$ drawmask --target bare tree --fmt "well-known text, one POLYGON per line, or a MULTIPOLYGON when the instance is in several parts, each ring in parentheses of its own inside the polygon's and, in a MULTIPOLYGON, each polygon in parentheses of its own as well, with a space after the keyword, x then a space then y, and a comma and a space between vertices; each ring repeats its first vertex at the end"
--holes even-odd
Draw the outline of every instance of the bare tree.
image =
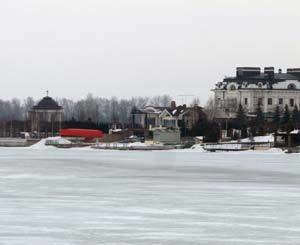
POLYGON ((160 96, 155 96, 150 99, 150 102, 152 106, 160 106, 165 107, 170 106, 170 104, 172 100, 172 98, 168 95, 164 95, 160 96))
POLYGON ((190 106, 193 106, 191 107, 196 106, 200 106, 200 99, 197 97, 195 97, 190 104, 190 106))
POLYGON ((204 108, 204 112, 206 113, 208 121, 209 120, 213 120, 215 118, 216 114, 216 107, 215 102, 213 97, 210 97, 207 102, 204 108))

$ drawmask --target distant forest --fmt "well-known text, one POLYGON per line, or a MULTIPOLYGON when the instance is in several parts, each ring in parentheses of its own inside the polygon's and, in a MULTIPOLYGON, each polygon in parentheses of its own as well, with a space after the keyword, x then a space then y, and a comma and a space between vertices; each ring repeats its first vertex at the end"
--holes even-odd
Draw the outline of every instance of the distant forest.
MULTIPOLYGON (((133 97, 129 99, 120 99, 116 97, 106 98, 95 96, 88 94, 86 98, 76 101, 65 98, 54 98, 64 109, 64 121, 82 121, 80 122, 88 121, 96 123, 128 123, 131 110, 135 107, 140 108, 147 105, 158 106, 169 106, 171 102, 172 98, 168 95, 148 97, 133 97)), ((22 101, 16 98, 9 100, 0 100, 0 121, 27 121, 27 113, 33 106, 39 102, 30 97, 29 97, 22 101)))

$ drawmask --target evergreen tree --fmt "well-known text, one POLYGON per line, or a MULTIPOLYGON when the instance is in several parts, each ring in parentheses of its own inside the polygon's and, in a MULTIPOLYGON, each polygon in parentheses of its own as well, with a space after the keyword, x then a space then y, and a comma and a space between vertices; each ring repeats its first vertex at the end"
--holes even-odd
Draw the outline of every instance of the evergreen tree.
POLYGON ((264 117, 263 112, 260 105, 258 105, 258 107, 256 109, 256 115, 255 124, 256 130, 258 134, 259 135, 263 135, 264 133, 264 117))
POLYGON ((293 124, 294 122, 295 124, 300 122, 300 115, 297 104, 294 108, 292 115, 293 124))
POLYGON ((273 123, 275 124, 279 124, 280 123, 280 119, 281 113, 279 106, 277 106, 274 113, 273 119, 273 123))
POLYGON ((260 105, 258 105, 258 107, 256 109, 256 123, 263 123, 264 119, 263 113, 260 105))
POLYGON ((286 124, 290 122, 290 112, 288 106, 289 105, 285 105, 285 108, 283 116, 283 123, 286 124))
POLYGON ((204 122, 203 134, 205 142, 217 142, 219 140, 220 136, 220 127, 217 123, 213 122, 204 122))
POLYGON ((247 123, 247 119, 243 108, 241 104, 239 104, 239 105, 236 118, 236 124, 238 125, 236 125, 238 129, 240 129, 245 128, 247 123))
POLYGON ((283 117, 284 130, 289 132, 293 130, 294 129, 293 124, 291 120, 291 117, 290 112, 287 104, 285 107, 285 109, 283 117))

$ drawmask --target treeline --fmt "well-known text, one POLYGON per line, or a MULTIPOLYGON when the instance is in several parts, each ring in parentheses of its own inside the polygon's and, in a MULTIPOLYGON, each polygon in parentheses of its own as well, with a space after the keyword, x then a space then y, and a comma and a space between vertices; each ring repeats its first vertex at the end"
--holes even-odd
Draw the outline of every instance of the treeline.
MULTIPOLYGON (((133 107, 141 108, 147 105, 160 106, 169 106, 172 98, 168 95, 148 97, 133 97, 129 99, 119 99, 116 97, 106 98, 95 96, 88 94, 86 98, 76 101, 65 98, 58 98, 54 99, 64 108, 64 121, 91 121, 95 123, 128 123, 130 118, 130 113, 133 107)), ((22 101, 18 99, 6 100, 0 100, 0 121, 27 121, 27 112, 39 101, 35 101, 33 98, 29 97, 22 101)))
POLYGON ((217 121, 209 117, 209 115, 214 115, 216 109, 209 101, 205 109, 208 120, 201 121, 193 127, 189 133, 191 135, 203 135, 206 142, 216 142, 220 139, 222 130, 227 131, 227 136, 236 139, 258 136, 262 136, 279 131, 289 132, 295 129, 300 129, 300 112, 296 104, 291 111, 287 104, 284 108, 276 107, 274 113, 264 114, 260 105, 257 107, 255 113, 252 115, 248 115, 241 104, 239 104, 236 118, 225 120, 217 121))
MULTIPOLYGON (((241 130, 241 137, 243 138, 251 136, 259 136, 275 132, 279 130, 284 131, 291 131, 299 128, 300 124, 300 113, 296 104, 293 109, 294 110, 290 110, 287 104, 283 109, 277 106, 275 110, 272 114, 265 115, 259 105, 256 109, 255 115, 252 119, 246 116, 244 108, 240 105, 239 105, 236 118, 228 121, 226 127, 229 128, 233 128, 241 130)), ((223 123, 222 127, 225 128, 225 126, 223 123)))
POLYGON ((15 98, 11 100, 1 100, 0 98, 0 121, 10 121, 14 120, 18 121, 22 121, 26 119, 27 112, 33 107, 35 102, 34 102, 33 98, 29 97, 28 98, 22 101, 16 98, 15 98))

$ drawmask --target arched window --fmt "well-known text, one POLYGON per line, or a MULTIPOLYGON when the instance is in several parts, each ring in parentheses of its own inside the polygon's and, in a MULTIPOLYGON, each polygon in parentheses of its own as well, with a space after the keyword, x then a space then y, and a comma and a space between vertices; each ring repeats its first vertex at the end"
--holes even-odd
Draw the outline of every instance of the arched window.
POLYGON ((256 85, 260 88, 263 86, 262 82, 260 82, 256 85))
POLYGON ((232 84, 231 86, 230 84, 230 90, 236 90, 236 86, 232 84))
POLYGON ((290 90, 295 90, 296 89, 296 85, 294 83, 290 83, 292 84, 289 84, 287 88, 290 90))

